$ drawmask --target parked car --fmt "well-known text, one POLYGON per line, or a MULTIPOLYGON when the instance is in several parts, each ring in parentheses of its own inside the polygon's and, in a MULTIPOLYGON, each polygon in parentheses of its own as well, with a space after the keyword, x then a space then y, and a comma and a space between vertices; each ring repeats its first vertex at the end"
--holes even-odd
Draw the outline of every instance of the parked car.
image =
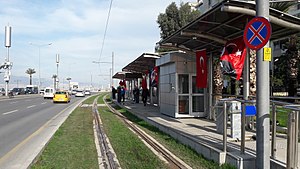
POLYGON ((77 93, 76 91, 75 97, 85 97, 85 92, 82 90, 77 90, 77 93))
POLYGON ((46 87, 44 93, 44 99, 52 99, 54 95, 55 91, 55 89, 50 87, 46 87))
POLYGON ((71 98, 67 91, 56 91, 53 97, 53 103, 61 102, 65 102, 66 103, 70 102, 71 98))

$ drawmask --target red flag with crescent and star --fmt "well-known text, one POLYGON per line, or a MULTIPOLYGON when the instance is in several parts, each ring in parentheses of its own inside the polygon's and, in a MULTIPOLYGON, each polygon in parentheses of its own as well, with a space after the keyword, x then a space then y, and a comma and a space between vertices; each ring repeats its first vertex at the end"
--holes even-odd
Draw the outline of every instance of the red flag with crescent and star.
POLYGON ((199 88, 207 88, 207 61, 206 50, 196 51, 196 67, 197 71, 196 78, 196 86, 199 88))
POLYGON ((227 43, 226 43, 220 58, 221 62, 221 66, 222 72, 224 75, 228 75, 233 77, 237 79, 235 80, 239 80, 242 74, 244 63, 245 58, 246 54, 246 48, 244 42, 243 37, 241 37, 227 41, 227 43))

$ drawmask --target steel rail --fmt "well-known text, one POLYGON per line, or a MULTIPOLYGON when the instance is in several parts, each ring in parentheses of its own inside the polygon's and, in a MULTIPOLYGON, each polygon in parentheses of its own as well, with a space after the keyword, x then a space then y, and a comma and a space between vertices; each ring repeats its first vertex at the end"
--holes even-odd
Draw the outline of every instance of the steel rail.
POLYGON ((140 138, 146 142, 154 149, 158 152, 163 155, 163 156, 169 163, 172 167, 173 168, 183 169, 192 168, 186 164, 178 158, 174 157, 174 155, 172 154, 164 148, 161 145, 154 141, 138 127, 134 124, 118 111, 116 110, 104 100, 105 105, 109 108, 110 111, 122 119, 128 127, 134 131, 140 138))
POLYGON ((107 141, 106 140, 106 136, 102 125, 100 121, 100 118, 98 110, 97 101, 99 96, 97 97, 96 97, 93 103, 93 113, 95 121, 95 126, 97 134, 98 139, 99 141, 100 149, 102 157, 103 160, 101 162, 103 165, 105 169, 117 169, 121 167, 115 162, 114 157, 115 157, 113 153, 111 152, 107 141))

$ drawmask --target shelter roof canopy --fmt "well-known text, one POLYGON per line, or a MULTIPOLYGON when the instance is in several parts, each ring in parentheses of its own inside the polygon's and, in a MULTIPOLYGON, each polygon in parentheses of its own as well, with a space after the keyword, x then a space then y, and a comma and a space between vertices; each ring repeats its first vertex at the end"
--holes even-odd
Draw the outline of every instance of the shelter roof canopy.
POLYGON ((152 69, 155 65, 155 60, 161 57, 157 54, 149 53, 144 53, 141 55, 132 62, 130 63, 121 70, 123 71, 139 73, 143 73, 148 70, 152 69))
MULTIPOLYGON (((227 0, 220 3, 205 13, 170 36, 160 41, 159 45, 163 47, 169 47, 194 52, 206 48, 210 52, 220 52, 224 46, 227 40, 233 39, 242 36, 246 25, 248 21, 255 17, 256 13, 255 8, 255 4, 243 1, 227 0)), ((294 34, 299 33, 300 29, 300 19, 296 17, 290 15, 274 9, 270 8, 270 17, 269 17, 272 28, 271 40, 275 40, 294 34)))

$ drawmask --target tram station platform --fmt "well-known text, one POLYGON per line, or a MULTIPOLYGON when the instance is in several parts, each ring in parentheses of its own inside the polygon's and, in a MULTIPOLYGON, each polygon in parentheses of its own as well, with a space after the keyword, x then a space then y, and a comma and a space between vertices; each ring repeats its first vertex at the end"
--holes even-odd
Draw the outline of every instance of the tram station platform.
MULTIPOLYGON (((229 134, 227 138, 227 148, 225 153, 223 150, 223 134, 217 133, 215 122, 204 118, 182 118, 178 119, 167 116, 159 112, 159 107, 148 104, 145 106, 141 103, 134 103, 131 101, 125 101, 125 103, 119 105, 127 109, 142 119, 155 126, 164 132, 179 140, 182 143, 189 146, 206 158, 219 163, 219 164, 228 163, 240 169, 255 169, 256 147, 256 140, 251 136, 255 136, 255 132, 246 131, 245 153, 241 153, 241 142, 235 139, 231 139, 229 134)), ((287 144, 286 136, 276 136, 276 159, 271 158, 270 168, 277 169, 286 168, 287 144)), ((271 135, 270 137, 270 148, 271 146, 271 135)), ((300 161, 298 156, 298 167, 300 161)))

